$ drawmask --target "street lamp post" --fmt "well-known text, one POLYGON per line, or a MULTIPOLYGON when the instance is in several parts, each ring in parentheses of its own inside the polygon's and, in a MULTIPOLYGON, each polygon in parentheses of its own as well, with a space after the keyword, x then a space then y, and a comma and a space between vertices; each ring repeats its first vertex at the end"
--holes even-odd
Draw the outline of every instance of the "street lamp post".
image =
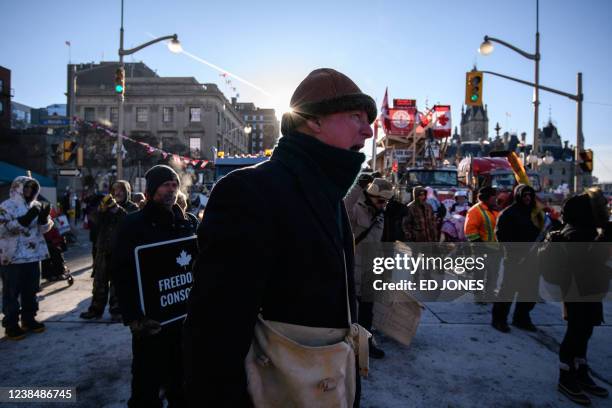
POLYGON ((536 0, 536 22, 535 45, 535 53, 533 54, 527 52, 500 39, 488 36, 485 35, 484 40, 479 49, 479 53, 486 56, 493 52, 494 48, 491 43, 494 42, 502 45, 535 62, 534 98, 534 116, 533 135, 534 139, 533 144, 533 150, 534 154, 538 154, 539 149, 538 142, 539 103, 539 65, 541 57, 540 52, 539 19, 539 0, 536 0))
POLYGON ((243 127, 236 127, 227 131, 223 134, 222 149, 225 155, 225 145, 226 139, 231 133, 238 130, 242 130, 247 136, 251 133, 252 129, 252 128, 249 123, 243 127))
MULTIPOLYGON (((133 54, 138 51, 153 44, 166 40, 170 40, 168 47, 171 52, 176 53, 180 53, 182 50, 181 44, 178 40, 177 34, 169 35, 157 38, 133 48, 129 49, 124 49, 124 29, 123 25, 124 7, 124 0, 121 0, 121 16, 120 39, 120 46, 118 51, 120 68, 124 73, 124 56, 133 54)), ((117 179, 123 179, 123 162, 122 158, 123 142, 122 138, 124 130, 124 94, 125 90, 119 94, 117 142, 117 179)))

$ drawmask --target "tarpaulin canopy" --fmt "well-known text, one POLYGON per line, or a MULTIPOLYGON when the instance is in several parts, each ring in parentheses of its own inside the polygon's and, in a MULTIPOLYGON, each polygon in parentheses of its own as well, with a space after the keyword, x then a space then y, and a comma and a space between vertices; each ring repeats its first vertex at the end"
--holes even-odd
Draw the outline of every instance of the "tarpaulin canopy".
MULTIPOLYGON (((19 176, 23 176, 27 175, 27 170, 17 166, 1 161, 0 162, 0 185, 5 183, 10 184, 15 178, 19 176)), ((42 187, 56 187, 56 183, 51 178, 32 172, 32 178, 36 179, 42 187)))

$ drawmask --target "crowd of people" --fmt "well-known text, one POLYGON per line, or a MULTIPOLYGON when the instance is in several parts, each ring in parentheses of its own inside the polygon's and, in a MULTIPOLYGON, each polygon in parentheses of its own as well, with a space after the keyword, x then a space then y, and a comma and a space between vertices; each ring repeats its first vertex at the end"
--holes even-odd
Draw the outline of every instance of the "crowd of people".
MULTIPOLYGON (((429 186, 415 186, 410 204, 404 205, 397 197, 393 184, 378 175, 360 174, 365 157, 360 151, 372 133, 371 125, 377 114, 374 99, 363 93, 349 77, 332 69, 319 69, 310 73, 296 89, 281 124, 283 134, 269 161, 228 174, 217 182, 209 197, 205 196, 206 214, 201 218, 186 211, 191 201, 180 190, 180 176, 166 164, 152 167, 146 174, 146 194, 132 195, 129 183, 117 180, 106 196, 91 195, 82 201, 92 240, 93 288, 90 307, 79 316, 84 319, 99 319, 107 306, 112 320, 127 325, 132 333, 132 380, 129 407, 162 407, 161 394, 171 406, 359 406, 362 376, 368 375, 368 357, 383 359, 386 355, 372 336, 374 301, 363 292, 361 251, 370 243, 403 241, 412 242, 534 242, 544 240, 555 220, 536 211, 536 191, 520 183, 513 192, 514 202, 506 208, 498 208, 497 190, 489 185, 478 190, 476 203, 469 203, 466 192, 458 191, 448 209, 429 186), (197 235, 199 253, 193 268, 194 283, 189 296, 186 319, 163 325, 145 314, 140 304, 134 250, 139 246, 197 235)), ((3 323, 8 339, 21 340, 27 332, 43 332, 45 325, 36 320, 36 294, 40 279, 39 263, 50 257, 43 235, 53 227, 48 204, 37 202, 38 184, 33 178, 19 177, 12 184, 10 198, 0 204, 0 255, 3 289, 3 323)), ((594 327, 603 322, 602 301, 586 303, 565 303, 568 326, 560 351, 559 390, 578 403, 588 403, 587 393, 607 397, 607 391, 591 379, 586 358, 588 342, 594 327)), ((554 239, 569 242, 609 242, 611 232, 601 191, 594 188, 567 201, 554 239)), ((512 257, 500 254, 487 259, 485 294, 511 298, 518 289, 514 281, 538 278, 524 274, 525 266, 512 257), (502 262, 504 278, 497 289, 497 276, 502 262)), ((511 324, 528 332, 537 330, 529 315, 535 303, 519 292, 511 324)), ((504 333, 510 332, 507 320, 512 304, 500 301, 492 305, 492 327, 504 333)))

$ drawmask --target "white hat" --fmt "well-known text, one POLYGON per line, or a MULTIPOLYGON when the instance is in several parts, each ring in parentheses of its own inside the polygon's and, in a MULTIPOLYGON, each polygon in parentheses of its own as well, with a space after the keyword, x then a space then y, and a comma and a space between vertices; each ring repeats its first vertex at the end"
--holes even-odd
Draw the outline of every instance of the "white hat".
POLYGON ((388 200, 393 196, 393 185, 385 179, 379 178, 375 178, 369 185, 366 192, 370 195, 384 198, 388 200))

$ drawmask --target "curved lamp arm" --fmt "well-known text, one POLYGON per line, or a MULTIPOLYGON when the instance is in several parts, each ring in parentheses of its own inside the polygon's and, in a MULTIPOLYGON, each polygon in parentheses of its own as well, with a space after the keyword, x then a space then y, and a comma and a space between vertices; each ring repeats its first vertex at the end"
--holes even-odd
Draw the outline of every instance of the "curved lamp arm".
POLYGON ((119 55, 123 56, 132 54, 148 46, 164 40, 171 40, 178 41, 177 33, 176 34, 170 35, 157 38, 146 43, 140 45, 131 49, 126 49, 128 50, 122 49, 124 48, 119 49, 119 55))
POLYGON ((528 59, 536 61, 540 59, 540 55, 538 54, 531 54, 524 51, 519 48, 512 45, 500 39, 488 36, 484 36, 484 42, 493 42, 498 43, 507 47, 523 56, 528 59))

